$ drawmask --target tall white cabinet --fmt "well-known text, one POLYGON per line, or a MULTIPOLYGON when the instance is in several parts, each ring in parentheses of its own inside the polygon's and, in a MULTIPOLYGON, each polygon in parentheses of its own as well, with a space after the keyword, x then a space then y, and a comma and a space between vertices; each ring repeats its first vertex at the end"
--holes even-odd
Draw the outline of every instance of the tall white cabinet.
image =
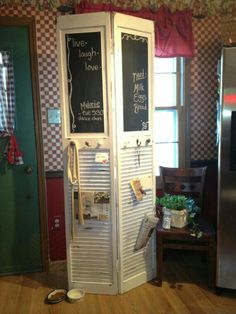
POLYGON ((58 17, 57 37, 62 117, 65 204, 68 274, 69 288, 82 287, 88 292, 110 294, 123 293, 155 277, 155 263, 154 238, 150 240, 145 248, 134 250, 141 225, 145 215, 153 215, 155 205, 155 185, 153 151, 153 108, 152 89, 154 46, 154 27, 151 21, 117 13, 106 13, 102 12, 58 17), (76 166, 78 170, 78 184, 72 185, 68 173, 73 172, 76 166), (140 196, 134 193, 131 182, 140 183, 142 187, 140 196), (78 218, 82 211, 84 223, 78 218))

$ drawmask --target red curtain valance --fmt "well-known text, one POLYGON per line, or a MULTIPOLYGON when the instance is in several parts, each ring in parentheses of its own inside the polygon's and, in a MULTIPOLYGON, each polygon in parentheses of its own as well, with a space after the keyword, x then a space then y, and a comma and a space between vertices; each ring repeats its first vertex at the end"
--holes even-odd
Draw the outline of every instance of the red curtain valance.
POLYGON ((171 13, 167 7, 163 6, 159 8, 156 12, 152 11, 149 9, 144 9, 137 11, 128 8, 125 10, 122 8, 117 7, 112 4, 101 4, 103 3, 92 4, 86 1, 81 1, 76 8, 76 13, 86 13, 106 11, 113 11, 131 15, 147 19, 153 20, 155 23, 155 55, 158 57, 193 57, 195 53, 194 44, 194 40, 192 30, 192 16, 191 11, 187 9, 182 11, 178 11, 171 13))

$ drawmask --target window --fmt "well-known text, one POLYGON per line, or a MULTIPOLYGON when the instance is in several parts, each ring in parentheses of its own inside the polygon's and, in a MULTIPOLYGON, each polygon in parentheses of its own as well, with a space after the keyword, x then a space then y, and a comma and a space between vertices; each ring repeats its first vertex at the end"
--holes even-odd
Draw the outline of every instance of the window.
POLYGON ((155 152, 156 176, 159 176, 159 166, 176 167, 185 165, 185 142, 186 124, 185 95, 184 91, 185 87, 185 63, 183 58, 155 58, 154 63, 154 104, 155 108, 154 117, 154 134, 155 152))
POLYGON ((1 50, 0 53, 0 133, 5 134, 12 134, 14 129, 15 119, 15 99, 14 76, 14 72, 12 58, 12 52, 10 51, 1 50))

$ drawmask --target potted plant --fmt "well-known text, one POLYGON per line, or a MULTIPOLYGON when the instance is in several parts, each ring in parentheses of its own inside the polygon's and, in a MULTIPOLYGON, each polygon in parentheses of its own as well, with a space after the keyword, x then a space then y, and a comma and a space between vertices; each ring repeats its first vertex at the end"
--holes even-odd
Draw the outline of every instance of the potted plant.
POLYGON ((156 197, 156 203, 157 207, 161 207, 164 212, 167 208, 171 214, 171 227, 181 228, 189 224, 190 234, 198 238, 202 236, 202 233, 199 227, 199 225, 196 219, 198 214, 200 213, 200 209, 192 198, 181 195, 174 195, 166 194, 162 197, 156 197))

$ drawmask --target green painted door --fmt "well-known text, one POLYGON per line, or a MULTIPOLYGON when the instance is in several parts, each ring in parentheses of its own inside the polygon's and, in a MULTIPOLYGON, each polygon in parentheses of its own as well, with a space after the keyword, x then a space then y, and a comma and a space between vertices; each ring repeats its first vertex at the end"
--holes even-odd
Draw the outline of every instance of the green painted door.
POLYGON ((16 100, 15 135, 23 155, 24 164, 16 166, 9 166, 6 161, 3 155, 4 148, 6 144, 6 139, 0 137, 0 273, 2 274, 38 271, 42 270, 40 234, 38 182, 35 133, 31 75, 28 29, 24 26, 11 27, 0 26, 0 50, 10 50, 12 54, 14 69, 15 93, 16 100))

